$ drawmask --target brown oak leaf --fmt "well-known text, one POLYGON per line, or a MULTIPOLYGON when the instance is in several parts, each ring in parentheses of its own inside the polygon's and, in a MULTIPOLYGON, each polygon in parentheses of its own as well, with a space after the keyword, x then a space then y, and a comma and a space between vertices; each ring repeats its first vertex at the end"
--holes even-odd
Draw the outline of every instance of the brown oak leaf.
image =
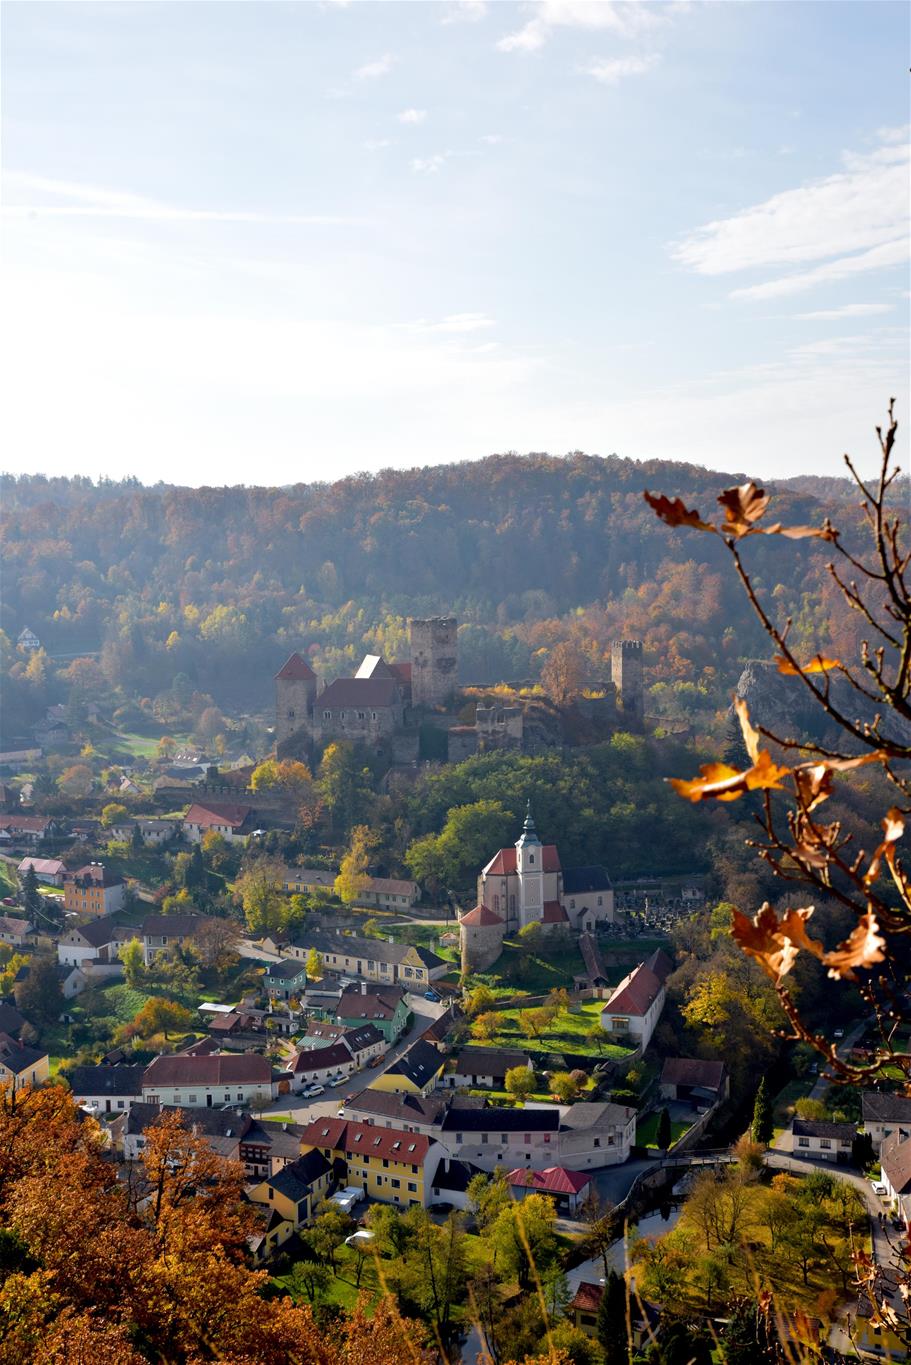
POLYGON ((820 673, 843 667, 841 661, 836 659, 830 659, 818 653, 810 663, 796 667, 782 655, 776 655, 775 660, 778 671, 781 675, 798 676, 805 674, 820 673))
POLYGON ((702 520, 698 511, 687 509, 680 498, 669 499, 664 494, 653 494, 645 489, 643 496, 659 518, 671 527, 687 526, 715 533, 716 529, 713 525, 702 520))
POLYGON ((745 699, 740 697, 734 697, 734 708, 738 718, 744 743, 751 761, 755 764, 759 756, 760 735, 753 725, 750 719, 748 705, 745 699))
POLYGON ((724 490, 716 499, 725 510, 725 522, 724 531, 738 536, 743 535, 753 530, 753 524, 765 513, 770 500, 768 495, 751 480, 745 484, 724 490))
POLYGON ((882 822, 884 838, 874 853, 864 879, 865 885, 869 886, 877 879, 884 856, 897 882, 898 876, 895 860, 895 846, 902 836, 905 828, 904 814, 897 808, 891 807, 882 822))
POLYGON ((822 960, 829 969, 829 977, 854 980, 856 967, 867 967, 884 960, 886 943, 880 934, 878 923, 872 911, 867 911, 860 919, 849 937, 834 950, 825 954, 822 960))
POLYGON ((732 912, 732 936, 744 953, 756 959, 767 975, 777 984, 789 973, 801 948, 807 948, 816 956, 821 956, 821 945, 808 937, 805 926, 815 907, 789 910, 781 923, 770 905, 766 901, 753 920, 736 909, 732 912))

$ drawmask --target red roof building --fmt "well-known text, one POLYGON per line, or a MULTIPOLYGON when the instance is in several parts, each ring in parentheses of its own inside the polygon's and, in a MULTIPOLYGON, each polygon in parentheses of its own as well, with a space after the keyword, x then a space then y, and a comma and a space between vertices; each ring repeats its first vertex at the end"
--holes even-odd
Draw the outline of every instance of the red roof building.
POLYGON ((587 1196, 590 1185, 590 1175, 554 1166, 543 1170, 515 1169, 508 1174, 507 1181, 514 1198, 521 1198, 528 1193, 538 1193, 551 1196, 560 1210, 575 1212, 587 1196))
POLYGON ((290 656, 279 672, 275 675, 276 680, 315 681, 316 675, 308 663, 295 651, 290 656))

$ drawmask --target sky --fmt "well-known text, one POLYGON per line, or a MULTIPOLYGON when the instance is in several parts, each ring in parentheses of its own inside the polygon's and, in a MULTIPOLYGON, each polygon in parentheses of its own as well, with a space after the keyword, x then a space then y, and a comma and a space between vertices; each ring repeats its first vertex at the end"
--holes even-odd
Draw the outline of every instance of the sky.
POLYGON ((1 465, 5 470, 220 485, 327 481, 353 472, 466 460, 508 450, 675 459, 766 477, 840 473, 846 449, 868 470, 875 460, 874 428, 892 394, 909 420, 907 4, 585 0, 360 2, 14 3, 2 5, 2 219, 3 253, 1 465))

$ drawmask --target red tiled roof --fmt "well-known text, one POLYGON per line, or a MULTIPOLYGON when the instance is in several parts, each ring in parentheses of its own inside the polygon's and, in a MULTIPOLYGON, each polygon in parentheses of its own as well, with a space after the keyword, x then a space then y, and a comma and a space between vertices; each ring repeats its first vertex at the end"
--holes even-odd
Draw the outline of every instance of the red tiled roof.
POLYGON ((315 680, 316 676, 310 666, 298 653, 294 652, 290 656, 279 672, 275 675, 276 679, 291 680, 315 680))
POLYGON ((299 1051, 291 1069, 295 1074, 302 1074, 350 1065, 352 1061, 352 1054, 344 1043, 338 1042, 319 1048, 299 1051))
POLYGON ((459 923, 473 926, 503 924, 503 919, 484 904, 480 903, 471 910, 460 916, 459 923))
POLYGON ((362 706, 366 708, 387 708, 400 703, 401 697, 398 682, 391 678, 374 678, 339 678, 329 685, 317 698, 317 706, 322 709, 333 709, 362 706))
POLYGON ((225 824, 235 828, 242 826, 251 813, 252 808, 245 805, 213 803, 204 805, 196 803, 191 806, 184 818, 184 824, 195 824, 201 827, 225 824))
POLYGON ((151 1088, 197 1084, 201 1086, 231 1084, 260 1084, 267 1088, 271 1083, 271 1064, 266 1058, 254 1053, 241 1054, 218 1054, 203 1056, 182 1054, 164 1055, 155 1058, 146 1069, 143 1079, 143 1088, 151 1088))
POLYGON ((49 817, 37 816, 27 816, 15 814, 0 813, 0 828, 36 833, 43 833, 51 822, 49 817))
POLYGON ((507 1178, 507 1184, 530 1189, 537 1192, 561 1194, 577 1194, 589 1184, 591 1177, 586 1173, 567 1170, 563 1168, 554 1166, 540 1171, 518 1168, 510 1172, 507 1178))
MULTIPOLYGON (((517 866, 517 853, 515 847, 501 849, 483 870, 482 876, 495 875, 501 876, 515 874, 517 866)), ((543 871, 547 873, 561 871, 561 866, 556 845, 542 845, 542 851, 543 871)))
POLYGON ((640 964, 619 984, 604 1006, 603 1013, 645 1016, 653 1003, 663 988, 662 983, 655 974, 644 964, 640 964))
POLYGON ((426 1136, 392 1128, 381 1128, 371 1124, 330 1118, 312 1120, 301 1136, 301 1145, 343 1151, 349 1157, 353 1155, 366 1155, 413 1164, 421 1164, 426 1156, 430 1146, 430 1140, 426 1136))
POLYGON ((561 923, 568 923, 568 916, 565 910, 558 901, 545 901, 542 916, 542 922, 546 924, 561 923))
POLYGON ((569 1309, 593 1313, 597 1313, 604 1293, 603 1286, 582 1281, 579 1285, 574 1297, 568 1306, 569 1309))

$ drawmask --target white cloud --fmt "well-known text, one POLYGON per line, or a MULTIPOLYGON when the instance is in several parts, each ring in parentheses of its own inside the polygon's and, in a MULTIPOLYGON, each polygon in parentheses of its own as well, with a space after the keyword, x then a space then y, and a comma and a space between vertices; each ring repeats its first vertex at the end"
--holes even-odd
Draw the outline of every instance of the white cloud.
POLYGON ((496 46, 502 52, 539 50, 549 39, 554 28, 564 27, 609 31, 622 38, 637 38, 664 25, 677 13, 685 11, 689 6, 681 0, 673 0, 663 4, 649 3, 645 0, 540 0, 533 17, 521 28, 503 37, 496 46))
POLYGON ((397 116, 397 120, 404 125, 420 125, 426 120, 427 114, 426 110, 414 108, 408 108, 400 112, 397 116))
POLYGON ((376 79, 386 75, 390 72, 395 62, 394 55, 387 53, 374 60, 366 63, 353 72, 353 78, 358 81, 376 79))
POLYGON ((450 4, 446 6, 440 22, 445 25, 463 22, 478 22, 486 17, 488 7, 485 0, 453 0, 450 4))
POLYGON ((635 56, 611 59, 595 58, 582 69, 601 83, 612 85, 629 76, 643 74, 653 69, 660 62, 660 55, 655 53, 639 57, 635 56))
POLYGON ((382 139, 369 139, 364 142, 364 148, 369 151, 376 151, 393 145, 390 139, 380 138, 382 139))
POLYGON ((168 204, 146 196, 68 181, 59 180, 17 172, 7 172, 4 178, 6 198, 30 195, 30 199, 4 204, 3 215, 12 218, 45 217, 101 218, 167 222, 215 222, 257 224, 340 224, 354 220, 336 215, 278 215, 254 210, 202 209, 168 204))
POLYGON ((495 320, 484 312, 465 312, 445 316, 441 321, 429 322, 423 319, 413 323, 404 324, 405 328, 413 331, 458 334, 463 334, 486 329, 496 325, 495 320))
POLYGON ((437 174, 445 162, 446 158, 446 153, 441 153, 422 158, 415 158, 411 160, 410 164, 412 171, 418 174, 437 174))
POLYGON ((856 303, 841 306, 836 308, 796 314, 798 320, 824 321, 837 320, 842 318, 879 315, 892 311, 892 305, 869 303, 871 304, 856 303))
POLYGON ((501 143, 505 140, 502 134, 486 134, 479 137, 479 141, 487 145, 493 146, 501 143))
POLYGON ((793 265, 818 261, 826 263, 805 272, 738 289, 731 297, 766 298, 798 291, 820 283, 895 264, 904 258, 908 229, 907 179, 909 147, 887 144, 866 155, 843 153, 844 171, 781 193, 725 219, 716 220, 696 229, 671 247, 672 257, 700 274, 716 275, 776 265, 793 265))

